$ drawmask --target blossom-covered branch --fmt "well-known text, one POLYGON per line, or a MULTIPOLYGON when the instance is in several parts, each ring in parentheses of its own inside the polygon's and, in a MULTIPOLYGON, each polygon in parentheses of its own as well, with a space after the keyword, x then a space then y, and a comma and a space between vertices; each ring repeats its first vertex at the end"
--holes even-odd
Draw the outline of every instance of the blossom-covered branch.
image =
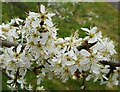
POLYGON ((37 86, 36 90, 44 90, 43 86, 40 87, 40 82, 44 81, 44 77, 47 75, 48 79, 53 79, 55 77, 59 78, 63 81, 61 82, 66 82, 69 78, 75 76, 74 78, 77 77, 82 78, 81 75, 85 75, 84 80, 89 81, 90 79, 94 79, 94 82, 98 80, 100 80, 100 84, 105 84, 108 86, 117 86, 118 84, 118 80, 120 63, 116 62, 117 61, 112 61, 111 57, 115 54, 117 54, 115 47, 114 42, 112 41, 107 37, 103 37, 101 32, 97 31, 97 27, 89 28, 80 28, 88 35, 83 38, 79 38, 79 36, 78 31, 74 32, 70 37, 61 38, 57 37, 57 30, 58 30, 52 20, 52 16, 56 15, 54 13, 50 13, 46 10, 44 5, 41 5, 39 11, 41 12, 37 13, 33 12, 29 12, 25 20, 20 19, 18 18, 12 19, 9 23, 0 25, 0 39, 1 37, 0 43, 1 47, 0 48, 0 68, 4 70, 8 77, 11 79, 7 81, 9 89, 16 90, 18 85, 19 86, 23 89, 29 90, 33 89, 31 84, 27 84, 26 77, 28 71, 34 72, 36 75, 37 81, 37 86), (16 76, 17 73, 17 78, 16 76), (15 81, 16 83, 13 82, 15 81))
MULTIPOLYGON (((2 46, 9 47, 7 48, 14 46, 16 47, 20 44, 16 43, 3 40, 0 40, 0 45, 2 46)), ((88 49, 96 44, 96 42, 92 44, 88 44, 88 42, 87 41, 83 41, 85 42, 81 44, 83 45, 77 46, 77 48, 79 51, 83 49, 89 50, 88 49)), ((105 65, 109 65, 113 68, 118 67, 120 67, 120 62, 106 61, 99 61, 100 63, 105 65)), ((1 54, 2 54, 2 53, 1 52, 1 54)), ((40 65, 40 67, 41 67, 41 66, 40 65)), ((35 68, 36 70, 36 67, 35 68)), ((37 68, 38 70, 38 67, 37 68)))

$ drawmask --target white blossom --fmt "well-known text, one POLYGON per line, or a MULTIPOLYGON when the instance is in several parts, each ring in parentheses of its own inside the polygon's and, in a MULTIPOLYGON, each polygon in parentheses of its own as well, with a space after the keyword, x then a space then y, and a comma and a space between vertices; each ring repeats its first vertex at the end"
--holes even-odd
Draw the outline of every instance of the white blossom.
POLYGON ((36 91, 39 90, 37 91, 41 90, 45 90, 44 87, 44 86, 39 87, 39 85, 36 89, 36 91))
POLYGON ((97 41, 101 40, 102 34, 101 36, 101 32, 97 32, 97 27, 94 27, 89 30, 88 28, 80 28, 84 31, 85 31, 88 36, 87 35, 84 39, 86 40, 87 38, 88 42, 89 43, 93 43, 97 41))
POLYGON ((108 65, 103 65, 98 61, 110 61, 112 56, 117 53, 115 50, 115 45, 113 41, 112 41, 107 37, 103 37, 101 32, 97 31, 97 27, 89 28, 91 29, 85 28, 80 28, 88 35, 83 38, 79 38, 78 30, 75 32, 69 37, 61 38, 57 37, 57 30, 59 30, 55 27, 51 17, 55 15, 56 14, 50 13, 46 10, 44 5, 40 5, 40 12, 38 13, 33 12, 29 12, 25 20, 24 20, 17 18, 11 20, 11 22, 4 24, 0 25, 0 38, 3 40, 14 42, 19 45, 18 46, 4 47, 5 46, 0 47, 0 51, 2 51, 2 54, 0 56, 0 68, 4 69, 6 74, 10 78, 7 82, 8 86, 11 90, 15 90, 17 85, 16 86, 17 82, 21 88, 22 89, 30 90, 33 88, 31 84, 27 85, 26 76, 28 72, 28 71, 32 71, 38 67, 40 67, 37 72, 35 70, 37 80, 36 82, 37 86, 36 91, 39 90, 45 90, 43 86, 40 87, 41 83, 46 79, 43 77, 47 76, 48 79, 52 79, 55 77, 59 78, 63 81, 61 82, 66 82, 69 78, 73 76, 74 79, 77 79, 74 72, 79 71, 81 74, 83 71, 88 73, 88 77, 87 75, 86 79, 88 82, 91 78, 95 83, 98 79, 100 80, 100 84, 106 84, 109 86, 118 85, 118 76, 119 78, 118 71, 120 69, 116 68, 117 69, 113 71, 113 75, 112 73, 108 79, 106 76, 110 70, 110 66, 108 65), (85 44, 87 48, 83 47, 79 49, 76 47, 84 45, 84 41, 88 42, 85 44), (15 80, 17 80, 16 83, 15 82, 14 84, 15 80), (89 45, 94 44, 91 46, 89 45), (21 23, 24 22, 24 24, 21 23), (39 66, 44 66, 42 67, 39 66))

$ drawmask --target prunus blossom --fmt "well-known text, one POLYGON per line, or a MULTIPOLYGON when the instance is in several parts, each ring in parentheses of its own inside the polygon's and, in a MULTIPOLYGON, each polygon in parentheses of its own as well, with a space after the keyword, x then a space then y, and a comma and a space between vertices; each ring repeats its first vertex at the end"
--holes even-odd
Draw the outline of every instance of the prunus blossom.
MULTIPOLYGON (((54 79, 54 77, 61 78, 62 82, 66 82, 70 77, 75 79, 77 78, 81 78, 85 77, 85 80, 88 81, 93 78, 95 83, 95 81, 100 80, 100 84, 105 84, 110 87, 115 85, 116 87, 119 83, 118 79, 119 75, 119 64, 115 66, 111 69, 112 64, 111 60, 112 61, 111 57, 115 54, 117 54, 114 42, 107 37, 104 37, 100 31, 98 31, 96 26, 91 28, 81 28, 86 34, 87 36, 83 38, 79 38, 79 36, 78 31, 74 32, 70 37, 61 38, 57 37, 57 30, 58 30, 53 22, 51 17, 55 15, 54 13, 50 13, 46 10, 44 5, 40 5, 40 12, 38 13, 33 12, 29 12, 25 20, 24 20, 17 18, 13 19, 8 23, 2 23, 2 25, 0 25, 0 40, 5 41, 13 43, 14 41, 14 44, 6 44, 3 42, 1 45, 0 50, 2 53, 0 56, 0 68, 6 73, 9 78, 9 80, 7 80, 8 87, 12 90, 16 90, 20 87, 21 89, 32 90, 32 88, 33 84, 28 84, 26 80, 26 74, 30 71, 34 72, 36 75, 37 80, 36 82, 38 86, 35 90, 45 90, 43 86, 40 87, 40 83, 45 81, 44 80, 45 76, 48 76, 48 79, 54 79)), ((116 63, 115 59, 113 63, 116 63)))

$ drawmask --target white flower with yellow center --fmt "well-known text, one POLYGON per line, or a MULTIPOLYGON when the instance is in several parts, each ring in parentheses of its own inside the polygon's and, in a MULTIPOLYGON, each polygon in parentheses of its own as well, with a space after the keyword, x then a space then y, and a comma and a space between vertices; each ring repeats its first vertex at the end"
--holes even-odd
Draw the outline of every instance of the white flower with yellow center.
POLYGON ((102 34, 101 36, 101 32, 97 32, 97 27, 94 27, 90 29, 86 28, 80 28, 84 31, 85 31, 88 36, 87 36, 83 39, 88 40, 88 43, 93 43, 99 40, 101 40, 102 34))
POLYGON ((41 21, 45 21, 44 22, 47 26, 52 27, 53 25, 52 20, 51 22, 52 19, 50 18, 56 14, 52 13, 48 13, 45 9, 45 6, 43 5, 41 5, 40 8, 40 13, 41 21))
POLYGON ((15 24, 16 23, 17 25, 21 24, 19 23, 24 21, 23 20, 18 18, 15 18, 11 20, 10 24, 15 24))

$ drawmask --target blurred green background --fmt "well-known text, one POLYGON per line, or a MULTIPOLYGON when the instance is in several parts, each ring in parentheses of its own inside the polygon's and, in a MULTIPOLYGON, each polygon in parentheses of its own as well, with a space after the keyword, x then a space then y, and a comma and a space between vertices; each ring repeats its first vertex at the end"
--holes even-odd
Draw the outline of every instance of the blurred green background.
MULTIPOLYGON (((95 25, 97 26, 99 31, 103 31, 102 32, 104 36, 108 36, 113 40, 115 41, 116 47, 118 54, 114 56, 117 60, 120 60, 120 58, 118 58, 119 51, 118 49, 120 48, 118 45, 118 44, 120 41, 118 39, 118 10, 113 7, 113 6, 106 2, 101 2, 103 3, 98 2, 90 3, 73 3, 69 2, 65 3, 46 3, 40 2, 40 4, 44 4, 48 10, 49 11, 57 14, 53 18, 54 23, 58 26, 56 27, 59 28, 58 32, 58 36, 61 37, 71 36, 70 35, 71 33, 77 30, 79 30, 80 37, 84 37, 85 35, 85 34, 81 29, 81 27, 88 27, 88 29, 91 25, 91 27, 95 25)), ((20 3, 15 2, 13 3, 2 3, 2 22, 9 22, 11 18, 13 18, 18 17, 23 19, 27 18, 26 17, 25 11, 27 13, 30 11, 38 12, 38 3, 36 2, 28 3, 18 2, 20 3)), ((52 90, 79 90, 82 83, 82 80, 75 80, 69 79, 66 83, 62 83, 59 79, 49 80, 46 77, 46 80, 41 84, 46 87, 45 88, 45 89, 52 90)), ((86 83, 87 87, 86 89, 89 90, 111 90, 104 85, 100 85, 99 82, 95 82, 91 81, 86 83)), ((30 72, 29 72, 26 79, 30 79, 29 83, 33 84, 34 88, 36 87, 35 80, 36 82, 36 78, 34 74, 30 72)), ((7 90, 6 82, 8 78, 3 73, 3 79, 2 84, 3 86, 3 90, 7 90)), ((114 87, 113 90, 118 89, 118 87, 114 87)))

